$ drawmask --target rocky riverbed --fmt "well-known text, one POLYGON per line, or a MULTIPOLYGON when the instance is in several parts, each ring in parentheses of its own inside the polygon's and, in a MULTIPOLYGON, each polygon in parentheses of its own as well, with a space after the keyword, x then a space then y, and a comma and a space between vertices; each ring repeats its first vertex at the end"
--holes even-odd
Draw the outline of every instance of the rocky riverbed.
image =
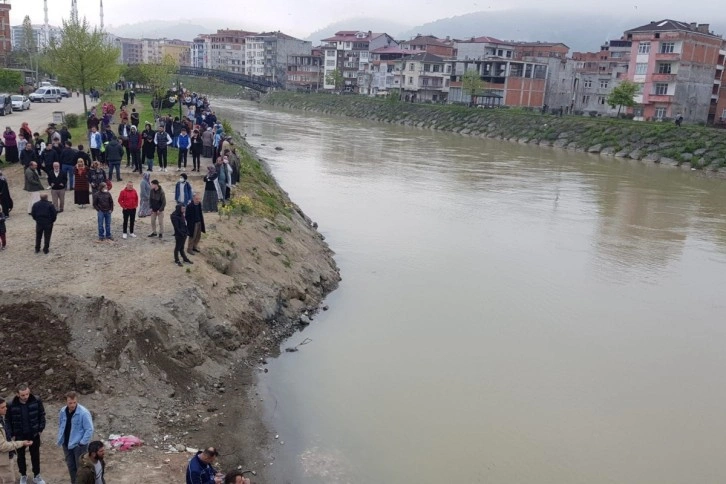
POLYGON ((280 107, 353 117, 426 129, 452 132, 467 136, 505 140, 520 143, 586 152, 597 155, 620 157, 701 171, 713 176, 726 177, 726 137, 724 131, 700 126, 684 126, 680 128, 669 122, 639 122, 622 119, 545 115, 538 112, 519 109, 483 109, 449 105, 415 104, 366 97, 325 94, 301 94, 285 92, 273 92, 263 97, 261 103, 280 107))

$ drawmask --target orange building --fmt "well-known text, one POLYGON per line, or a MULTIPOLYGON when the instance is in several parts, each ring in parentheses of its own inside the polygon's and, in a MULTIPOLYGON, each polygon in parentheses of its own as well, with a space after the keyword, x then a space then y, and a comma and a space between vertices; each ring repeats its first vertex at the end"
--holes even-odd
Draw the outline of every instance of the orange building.
POLYGON ((726 41, 724 41, 720 50, 716 68, 716 72, 714 78, 714 85, 712 93, 712 108, 709 114, 708 122, 719 126, 726 127, 726 41))
POLYGON ((10 15, 11 5, 4 1, 0 6, 0 61, 3 65, 7 65, 7 58, 12 49, 12 45, 11 38, 12 40, 10 21, 10 15))

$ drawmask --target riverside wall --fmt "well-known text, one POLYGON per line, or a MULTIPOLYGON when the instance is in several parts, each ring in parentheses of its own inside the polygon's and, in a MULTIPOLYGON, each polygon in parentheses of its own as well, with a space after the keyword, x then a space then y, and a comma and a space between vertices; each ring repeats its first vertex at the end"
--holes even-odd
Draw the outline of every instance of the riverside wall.
POLYGON ((455 133, 468 136, 504 140, 515 142, 631 159, 709 172, 726 177, 726 131, 702 126, 677 126, 670 122, 641 122, 624 119, 545 115, 539 112, 516 109, 485 109, 448 105, 416 104, 357 96, 325 94, 300 94, 279 91, 268 94, 260 99, 263 104, 284 108, 366 119, 373 121, 455 133))

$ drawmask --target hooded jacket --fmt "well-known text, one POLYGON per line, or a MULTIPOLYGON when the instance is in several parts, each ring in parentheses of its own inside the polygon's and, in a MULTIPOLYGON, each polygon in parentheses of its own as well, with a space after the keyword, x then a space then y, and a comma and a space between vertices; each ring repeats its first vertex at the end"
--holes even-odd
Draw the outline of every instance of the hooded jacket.
MULTIPOLYGON (((95 466, 87 453, 81 457, 80 465, 78 468, 76 479, 76 484, 96 484, 95 466)), ((101 460, 102 473, 101 478, 102 483, 106 484, 105 477, 105 461, 101 460)))
POLYGON ((178 205, 173 212, 170 217, 174 230, 174 237, 186 237, 189 235, 188 230, 184 216, 181 211, 183 206, 178 205))
POLYGON ((136 209, 139 203, 139 199, 138 194, 135 189, 125 188, 119 192, 118 202, 122 209, 136 209))
POLYGON ((106 159, 108 163, 120 163, 121 160, 124 154, 124 149, 115 137, 108 142, 106 149, 106 159))

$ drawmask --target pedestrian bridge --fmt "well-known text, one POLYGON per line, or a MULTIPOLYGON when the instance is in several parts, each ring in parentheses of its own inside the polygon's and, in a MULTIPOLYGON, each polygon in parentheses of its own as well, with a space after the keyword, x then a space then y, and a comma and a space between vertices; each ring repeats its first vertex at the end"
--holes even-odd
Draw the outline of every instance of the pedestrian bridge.
POLYGON ((211 77, 226 82, 238 85, 264 93, 268 92, 270 89, 283 88, 282 84, 269 81, 264 78, 220 70, 193 67, 181 66, 178 71, 180 75, 203 77, 211 77))

